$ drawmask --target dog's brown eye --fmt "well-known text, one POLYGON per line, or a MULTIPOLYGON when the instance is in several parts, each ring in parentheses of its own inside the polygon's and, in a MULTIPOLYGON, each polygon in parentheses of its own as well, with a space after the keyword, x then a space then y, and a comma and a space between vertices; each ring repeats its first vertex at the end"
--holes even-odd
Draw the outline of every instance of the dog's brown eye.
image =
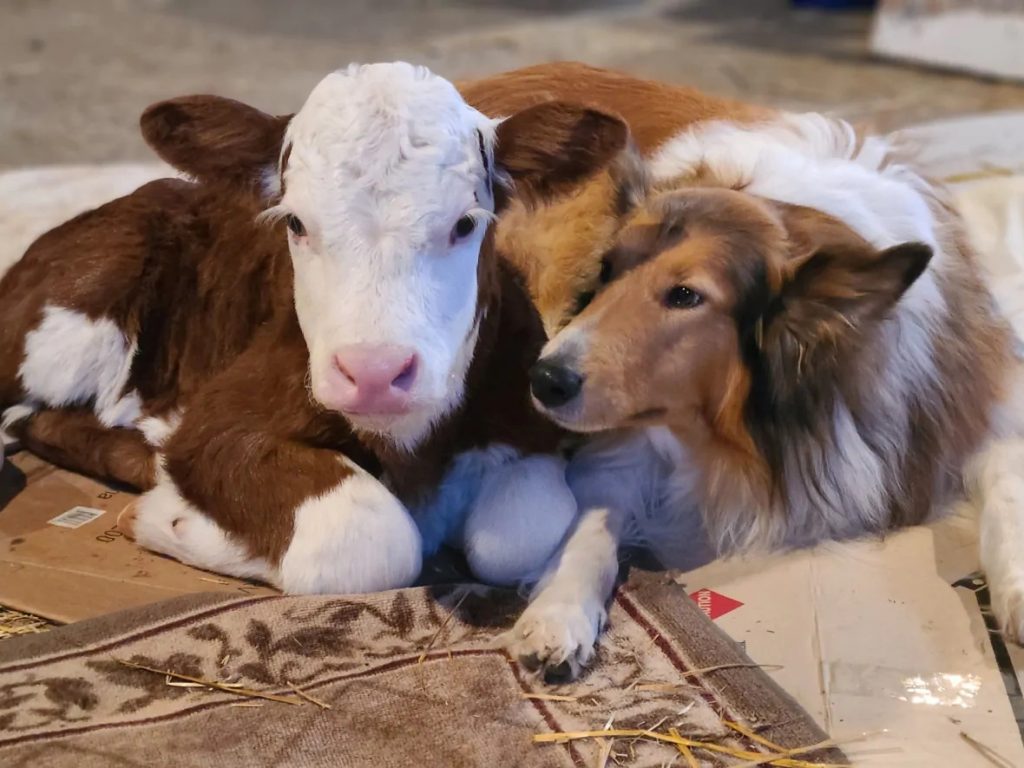
POLYGON ((306 231, 304 226, 300 219, 293 215, 288 215, 286 218, 286 224, 291 233, 297 237, 301 237, 305 235, 306 231))
POLYGON ((672 287, 665 295, 664 302, 667 307, 673 309, 686 309, 693 308, 702 303, 703 299, 701 295, 685 286, 680 285, 672 287))
POLYGON ((469 236, 475 230, 476 224, 476 219, 467 215, 460 218, 456 223, 452 230, 451 239, 453 243, 469 236))
POLYGON ((599 279, 602 284, 607 284, 612 279, 612 265, 609 259, 606 258, 601 261, 601 269, 599 275, 599 279))

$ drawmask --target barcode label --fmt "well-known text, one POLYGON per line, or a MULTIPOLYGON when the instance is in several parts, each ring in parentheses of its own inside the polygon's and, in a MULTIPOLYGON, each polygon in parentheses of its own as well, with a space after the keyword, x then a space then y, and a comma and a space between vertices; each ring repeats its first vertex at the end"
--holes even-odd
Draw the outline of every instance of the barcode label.
POLYGON ((71 509, 48 521, 52 525, 62 527, 75 529, 95 520, 104 514, 104 510, 78 506, 71 509))

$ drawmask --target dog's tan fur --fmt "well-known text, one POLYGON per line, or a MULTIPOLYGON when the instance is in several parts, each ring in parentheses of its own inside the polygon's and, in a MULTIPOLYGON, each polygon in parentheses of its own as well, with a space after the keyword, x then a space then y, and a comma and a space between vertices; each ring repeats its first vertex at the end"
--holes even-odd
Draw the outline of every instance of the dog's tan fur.
POLYGON ((497 229, 497 247, 527 278, 529 286, 549 334, 562 327, 575 312, 578 297, 594 282, 600 269, 600 256, 610 245, 626 212, 644 196, 645 177, 641 158, 653 152, 682 129, 704 121, 724 119, 745 123, 775 114, 772 110, 706 94, 692 88, 649 80, 573 62, 558 62, 530 67, 458 85, 466 101, 487 114, 497 116, 514 113, 539 103, 561 100, 584 104, 621 118, 628 124, 633 143, 606 167, 560 197, 538 205, 526 200, 514 200, 503 214, 497 229))

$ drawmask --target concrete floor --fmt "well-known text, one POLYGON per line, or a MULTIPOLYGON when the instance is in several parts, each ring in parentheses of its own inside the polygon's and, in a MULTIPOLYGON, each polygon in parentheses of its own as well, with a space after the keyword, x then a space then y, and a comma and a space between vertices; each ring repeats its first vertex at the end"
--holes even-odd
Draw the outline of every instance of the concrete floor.
POLYGON ((1024 107, 1024 85, 1000 83, 880 61, 868 54, 870 14, 825 14, 793 10, 782 0, 300 0, 0 0, 0 168, 26 165, 147 159, 150 155, 137 134, 136 117, 152 101, 189 92, 214 92, 241 99, 273 112, 294 111, 314 83, 328 71, 349 62, 402 58, 425 64, 450 77, 481 75, 543 60, 571 58, 695 85, 719 93, 786 107, 823 109, 854 118, 872 117, 882 129, 942 116, 1024 107))

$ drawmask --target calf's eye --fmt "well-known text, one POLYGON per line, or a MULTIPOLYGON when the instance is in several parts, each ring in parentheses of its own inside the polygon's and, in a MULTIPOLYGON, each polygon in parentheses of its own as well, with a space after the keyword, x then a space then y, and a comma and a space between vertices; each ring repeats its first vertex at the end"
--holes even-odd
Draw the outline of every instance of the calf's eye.
POLYGON ((573 315, 579 315, 593 300, 595 296, 595 291, 583 291, 578 295, 574 307, 573 315))
POLYGON ((690 309, 698 306, 703 302, 703 298, 700 294, 685 286, 677 285, 668 290, 665 295, 664 300, 665 306, 671 309, 690 309))
POLYGON ((476 219, 471 216, 467 215, 460 218, 453 227, 450 237, 452 243, 464 239, 473 233, 476 227, 476 219))
POLYGON ((297 237, 301 237, 305 235, 306 231, 304 226, 300 219, 293 215, 289 214, 286 218, 286 224, 291 233, 297 237))

